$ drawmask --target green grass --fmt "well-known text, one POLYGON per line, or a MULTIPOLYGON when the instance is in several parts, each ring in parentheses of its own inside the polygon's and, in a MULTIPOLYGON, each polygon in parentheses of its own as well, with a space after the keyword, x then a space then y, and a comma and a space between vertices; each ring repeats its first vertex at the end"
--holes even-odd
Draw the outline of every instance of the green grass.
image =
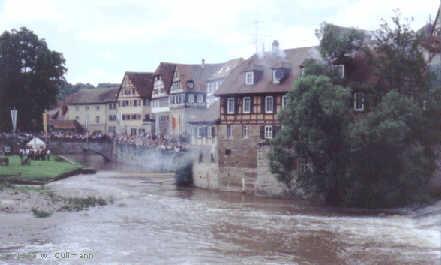
POLYGON ((71 164, 65 161, 59 162, 54 160, 54 156, 51 157, 51 161, 31 161, 31 165, 21 165, 19 156, 9 156, 9 166, 0 166, 0 176, 9 176, 13 175, 13 178, 18 178, 24 180, 47 180, 68 172, 78 169, 83 167, 80 163, 71 164))

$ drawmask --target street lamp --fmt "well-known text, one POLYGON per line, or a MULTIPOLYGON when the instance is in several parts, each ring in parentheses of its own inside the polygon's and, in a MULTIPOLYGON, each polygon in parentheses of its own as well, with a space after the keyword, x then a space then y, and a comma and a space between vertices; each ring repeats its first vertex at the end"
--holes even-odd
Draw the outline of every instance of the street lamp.
POLYGON ((15 108, 11 109, 11 116, 13 128, 13 133, 15 136, 17 125, 17 114, 18 112, 16 108, 14 107, 15 108))

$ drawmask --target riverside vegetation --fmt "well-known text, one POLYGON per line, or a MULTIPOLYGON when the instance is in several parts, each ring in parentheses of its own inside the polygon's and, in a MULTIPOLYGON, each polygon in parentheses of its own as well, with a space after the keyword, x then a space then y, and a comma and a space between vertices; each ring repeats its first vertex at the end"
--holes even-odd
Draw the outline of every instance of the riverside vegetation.
MULTIPOLYGON (((51 216, 55 212, 69 211, 69 212, 85 210, 91 207, 102 206, 113 204, 114 201, 112 197, 106 199, 104 198, 92 196, 88 196, 84 198, 76 197, 67 197, 56 194, 46 186, 42 185, 38 186, 24 186, 12 185, 8 183, 4 183, 0 185, 0 200, 2 192, 9 199, 15 199, 16 202, 26 199, 31 203, 25 207, 19 203, 10 206, 11 210, 6 207, 0 210, 7 211, 22 211, 31 210, 34 216, 39 218, 43 218, 51 216), (11 208, 18 207, 15 209, 11 208)), ((1 199, 0 201, 0 207, 1 205, 1 199)))
POLYGON ((432 200, 427 184, 435 169, 436 155, 433 148, 441 143, 439 114, 441 113, 441 89, 433 83, 434 78, 420 48, 424 37, 411 30, 408 23, 401 23, 399 15, 393 18, 394 29, 384 22, 376 33, 374 45, 364 32, 356 29, 344 29, 325 23, 317 33, 320 40, 320 50, 325 62, 309 60, 304 63, 304 77, 296 80, 293 90, 288 93, 288 106, 278 114, 283 128, 272 141, 272 150, 269 155, 272 172, 276 173, 280 181, 290 186, 295 175, 296 164, 291 162, 299 158, 303 159, 306 163, 297 179, 296 184, 308 193, 323 195, 329 204, 370 208, 397 207, 418 203, 426 203, 432 200), (344 80, 338 76, 332 65, 340 62, 354 67, 347 67, 344 80), (355 93, 362 93, 363 112, 353 111, 355 93))

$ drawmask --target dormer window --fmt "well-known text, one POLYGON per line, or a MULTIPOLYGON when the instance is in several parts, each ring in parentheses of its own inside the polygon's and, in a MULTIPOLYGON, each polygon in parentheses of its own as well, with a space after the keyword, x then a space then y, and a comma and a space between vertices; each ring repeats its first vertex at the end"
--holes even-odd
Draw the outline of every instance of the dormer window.
POLYGON ((254 83, 254 72, 252 71, 248 71, 250 72, 246 72, 245 79, 245 84, 248 85, 253 85, 254 83))
POLYGON ((273 69, 273 77, 272 79, 274 84, 278 84, 282 82, 286 75, 285 69, 281 68, 275 68, 277 69, 273 69))

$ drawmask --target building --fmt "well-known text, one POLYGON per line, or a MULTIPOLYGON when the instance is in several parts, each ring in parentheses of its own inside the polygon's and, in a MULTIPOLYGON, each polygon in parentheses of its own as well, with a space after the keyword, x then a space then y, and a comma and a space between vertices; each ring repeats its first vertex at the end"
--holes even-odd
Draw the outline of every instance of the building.
POLYGON ((173 80, 174 72, 176 68, 176 64, 171 63, 161 62, 153 74, 153 83, 152 100, 152 104, 151 111, 155 122, 154 129, 154 134, 158 136, 164 136, 168 135, 170 126, 170 117, 169 98, 170 90, 173 80))
POLYGON ((280 184, 270 172, 265 154, 268 150, 267 141, 275 136, 280 127, 280 122, 277 118, 277 114, 287 105, 286 93, 291 90, 295 79, 300 77, 302 72, 302 63, 309 58, 320 59, 320 54, 317 48, 313 47, 298 48, 285 50, 279 50, 278 41, 273 41, 272 51, 261 56, 255 55, 241 63, 226 79, 215 95, 220 97, 220 105, 219 109, 220 117, 217 133, 217 152, 218 182, 220 187, 241 187, 248 190, 271 190, 270 186, 275 187, 272 192, 280 192, 280 184))
POLYGON ((66 104, 68 109, 65 115, 65 120, 75 120, 90 133, 98 132, 111 135, 114 131, 116 118, 114 121, 114 117, 116 114, 116 97, 118 90, 116 89, 83 89, 78 92, 66 98, 66 104))
POLYGON ((219 111, 219 101, 215 101, 206 111, 199 116, 197 120, 194 120, 189 122, 191 134, 191 138, 190 143, 193 145, 202 146, 200 145, 216 146, 217 142, 216 137, 217 133, 216 132, 216 126, 219 121, 220 116, 219 111))
POLYGON ((116 123, 120 122, 116 126, 116 134, 123 134, 133 136, 139 135, 152 134, 153 122, 151 115, 151 104, 153 85, 153 73, 149 72, 125 72, 122 82, 117 94, 116 114, 111 118, 116 123))
POLYGON ((236 68, 243 61, 242 57, 237 59, 233 59, 225 63, 207 79, 206 83, 207 91, 207 106, 209 106, 218 100, 218 99, 215 95, 215 93, 222 84, 227 76, 230 74, 232 70, 236 68))
POLYGON ((216 88, 231 71, 237 64, 241 60, 237 59, 226 63, 214 64, 206 64, 204 59, 201 64, 190 65, 186 64, 168 63, 162 62, 156 70, 153 77, 154 81, 152 97, 152 112, 155 116, 155 129, 159 135, 168 136, 175 138, 181 137, 187 139, 191 136, 190 122, 195 121, 207 110, 207 86, 209 84, 212 98, 216 88))

